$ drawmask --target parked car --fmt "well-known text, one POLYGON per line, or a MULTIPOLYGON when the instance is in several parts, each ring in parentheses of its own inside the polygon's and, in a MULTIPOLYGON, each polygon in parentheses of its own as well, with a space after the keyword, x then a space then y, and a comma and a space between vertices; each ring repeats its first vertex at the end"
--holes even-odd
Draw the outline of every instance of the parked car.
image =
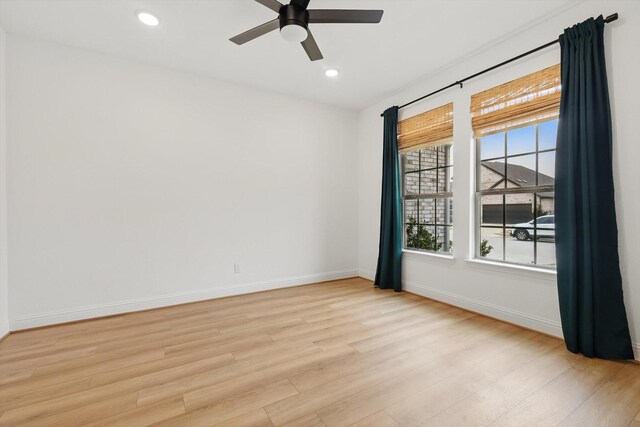
MULTIPOLYGON (((535 222, 537 226, 537 232, 536 234, 537 238, 555 238, 555 230, 554 215, 545 215, 536 218, 535 222)), ((523 241, 534 238, 534 220, 531 221, 524 223, 515 224, 510 234, 518 240, 523 241)))

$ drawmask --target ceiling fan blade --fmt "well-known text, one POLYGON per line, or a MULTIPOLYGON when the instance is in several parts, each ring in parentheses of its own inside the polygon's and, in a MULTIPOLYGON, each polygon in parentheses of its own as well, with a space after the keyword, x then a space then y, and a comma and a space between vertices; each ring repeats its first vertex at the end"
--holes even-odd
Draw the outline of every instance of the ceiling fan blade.
POLYGON ((271 9, 277 13, 279 13, 280 8, 284 5, 280 3, 276 0, 254 0, 257 2, 271 9))
POLYGON ((306 9, 308 7, 309 3, 310 0, 291 0, 290 4, 292 4, 301 7, 302 9, 306 9))
POLYGON ((380 23, 384 10, 352 10, 330 9, 323 9, 321 10, 309 10, 309 23, 380 23))
POLYGON ((308 36, 306 40, 301 43, 310 60, 314 61, 323 59, 323 56, 311 32, 308 29, 308 36))
POLYGON ((273 20, 268 22, 230 38, 230 42, 231 41, 239 45, 241 45, 252 40, 269 32, 275 30, 279 28, 279 20, 277 18, 273 20))

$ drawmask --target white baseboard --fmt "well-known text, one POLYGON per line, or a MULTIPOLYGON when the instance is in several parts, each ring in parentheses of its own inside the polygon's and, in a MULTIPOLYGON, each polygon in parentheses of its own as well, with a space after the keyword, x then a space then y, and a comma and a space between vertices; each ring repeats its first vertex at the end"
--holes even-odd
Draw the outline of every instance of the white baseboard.
POLYGON ((359 270, 358 273, 359 276, 369 280, 374 281, 375 279, 375 271, 363 270, 359 270))
POLYGON ((343 279, 358 276, 358 270, 347 270, 322 273, 276 280, 231 285, 202 290, 165 295, 77 308, 22 316, 10 319, 9 327, 11 331, 63 323, 87 319, 169 306, 179 304, 206 300, 255 292, 311 284, 324 281, 343 279))
MULTIPOLYGON (((435 300, 447 303, 462 308, 528 328, 555 336, 562 337, 561 323, 504 307, 503 307, 436 289, 430 288, 426 286, 411 283, 403 282, 403 289, 410 292, 435 300)), ((359 270, 359 275, 372 281, 375 276, 375 272, 366 270, 359 270)))
POLYGON ((410 292, 453 305, 462 308, 511 323, 558 337, 562 337, 562 330, 560 322, 555 321, 504 307, 499 306, 439 290, 419 285, 404 283, 404 289, 410 292))
MULTIPOLYGON (((405 290, 423 296, 498 319, 530 329, 548 334, 556 337, 563 338, 561 323, 548 319, 480 301, 419 285, 404 283, 403 286, 405 290)), ((640 361, 640 343, 632 342, 632 346, 635 360, 640 361)))
POLYGON ((0 341, 1 341, 8 335, 10 331, 8 322, 3 322, 1 326, 0 324, 0 341))

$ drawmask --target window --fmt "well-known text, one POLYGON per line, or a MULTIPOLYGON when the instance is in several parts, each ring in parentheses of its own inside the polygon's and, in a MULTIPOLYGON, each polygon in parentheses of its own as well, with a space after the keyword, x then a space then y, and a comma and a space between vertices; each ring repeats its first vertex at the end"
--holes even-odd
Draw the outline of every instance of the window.
POLYGON ((453 178, 452 171, 453 166, 452 155, 452 103, 442 107, 399 122, 399 147, 401 153, 403 196, 404 247, 408 249, 445 253, 451 253, 453 244, 453 196, 451 187, 453 178))
POLYGON ((555 155, 560 89, 559 66, 554 66, 472 96, 472 109, 474 132, 476 136, 476 257, 497 261, 540 266, 547 268, 555 268, 554 184, 555 178, 555 155))

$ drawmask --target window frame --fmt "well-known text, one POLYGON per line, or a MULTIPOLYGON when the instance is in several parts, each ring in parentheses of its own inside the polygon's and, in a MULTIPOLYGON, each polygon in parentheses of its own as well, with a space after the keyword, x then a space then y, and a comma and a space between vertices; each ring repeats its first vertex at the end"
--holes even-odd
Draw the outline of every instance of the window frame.
POLYGON ((448 172, 448 176, 445 171, 445 180, 452 178, 454 165, 453 160, 453 138, 448 138, 439 142, 429 144, 425 146, 404 150, 400 153, 400 170, 402 177, 401 186, 402 184, 402 220, 403 234, 402 250, 412 252, 449 258, 453 256, 452 247, 449 247, 449 241, 443 243, 446 250, 436 250, 408 247, 407 245, 406 220, 406 213, 405 209, 407 200, 417 200, 417 227, 425 226, 434 228, 434 235, 437 245, 438 241, 437 236, 438 227, 444 227, 453 235, 453 218, 448 224, 446 220, 441 224, 437 222, 437 202, 435 208, 434 222, 429 224, 420 224, 419 206, 420 200, 437 200, 441 199, 448 200, 453 204, 453 193, 451 185, 448 191, 439 191, 439 171, 443 170, 448 172), (439 165, 439 161, 440 151, 436 150, 436 167, 421 168, 422 150, 426 148, 436 148, 445 147, 445 152, 448 156, 442 166, 439 165), (432 193, 427 193, 421 194, 421 187, 422 183, 421 174, 427 171, 435 171, 436 177, 436 191, 432 193), (418 190, 417 194, 406 194, 406 178, 407 174, 416 174, 418 177, 418 190), (405 155, 417 151, 419 154, 419 161, 417 169, 409 171, 405 170, 405 155))
MULTIPOLYGON (((554 185, 538 185, 539 175, 539 155, 545 153, 556 152, 557 146, 553 148, 540 150, 539 137, 539 125, 558 119, 557 117, 551 117, 547 120, 537 121, 533 123, 522 123, 524 125, 493 133, 504 133, 504 156, 482 159, 481 152, 481 139, 488 135, 478 136, 474 135, 473 139, 475 146, 475 173, 474 198, 475 208, 473 257, 475 261, 496 263, 516 267, 524 267, 555 272, 558 268, 538 264, 538 243, 537 239, 538 229, 537 215, 530 221, 533 229, 534 259, 533 264, 507 260, 506 248, 507 230, 514 227, 508 227, 506 221, 506 196, 516 194, 533 194, 533 208, 536 209, 539 194, 553 192, 555 201, 555 172, 554 176, 554 185), (505 174, 508 163, 507 159, 522 157, 535 154, 535 166, 536 186, 513 188, 508 188, 506 183, 504 188, 496 188, 480 189, 482 183, 481 176, 483 162, 501 160, 505 162, 505 174), (507 135, 509 131, 524 128, 530 126, 535 126, 535 150, 512 155, 508 155, 508 140, 507 135), (502 229, 503 260, 500 260, 481 256, 482 228, 502 229), (482 197, 489 195, 502 195, 502 225, 482 225, 482 197)), ((505 176, 504 181, 509 178, 505 176)))

